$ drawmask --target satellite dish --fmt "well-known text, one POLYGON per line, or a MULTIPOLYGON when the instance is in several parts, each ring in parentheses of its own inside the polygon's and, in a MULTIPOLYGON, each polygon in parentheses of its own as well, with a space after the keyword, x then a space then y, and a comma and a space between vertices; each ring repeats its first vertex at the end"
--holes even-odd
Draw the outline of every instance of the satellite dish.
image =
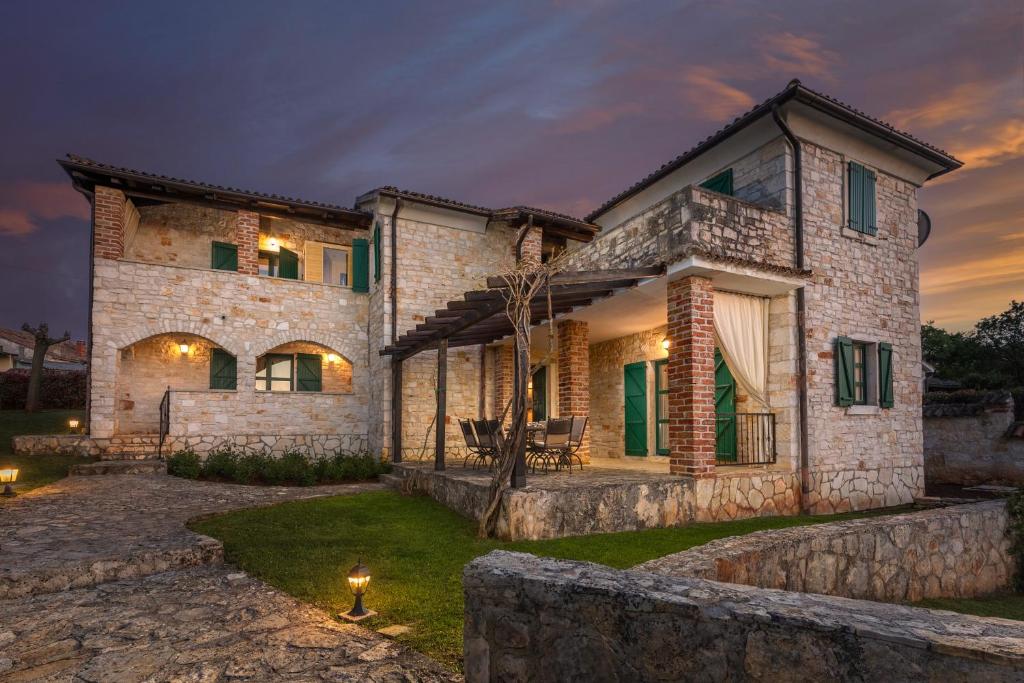
POLYGON ((931 232, 931 219, 925 211, 918 209, 918 247, 921 247, 927 240, 931 232))

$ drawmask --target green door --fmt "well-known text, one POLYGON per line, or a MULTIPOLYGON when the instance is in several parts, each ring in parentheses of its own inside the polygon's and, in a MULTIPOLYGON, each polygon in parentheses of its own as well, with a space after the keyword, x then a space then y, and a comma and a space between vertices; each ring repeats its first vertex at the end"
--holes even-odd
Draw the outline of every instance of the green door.
POLYGON ((546 389, 547 367, 541 367, 533 374, 531 379, 532 389, 532 414, 531 419, 534 421, 542 421, 547 419, 546 412, 546 389))
POLYGON ((646 388, 646 363, 639 362, 624 366, 624 403, 625 425, 625 454, 633 456, 647 456, 647 411, 646 388))
POLYGON ((716 446, 717 461, 728 462, 735 462, 737 458, 736 399, 736 387, 734 377, 725 362, 720 350, 716 348, 715 354, 716 446))

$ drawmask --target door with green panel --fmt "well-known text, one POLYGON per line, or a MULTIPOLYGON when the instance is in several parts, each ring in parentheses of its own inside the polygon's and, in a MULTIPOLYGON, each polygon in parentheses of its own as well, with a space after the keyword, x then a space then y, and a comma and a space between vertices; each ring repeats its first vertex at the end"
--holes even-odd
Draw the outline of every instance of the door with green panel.
POLYGON ((716 424, 716 460, 723 462, 735 462, 737 458, 736 384, 733 375, 725 362, 720 350, 716 348, 715 355, 715 386, 716 424))
POLYGON ((633 456, 647 456, 647 407, 646 384, 646 362, 631 363, 624 366, 625 454, 633 456))
POLYGON ((654 362, 655 379, 656 447, 656 455, 670 455, 668 436, 669 423, 668 398, 668 362, 666 358, 654 362))
POLYGON ((531 390, 532 394, 531 401, 532 412, 529 418, 534 421, 542 421, 547 419, 546 409, 547 401, 547 366, 542 366, 535 371, 531 378, 531 390))

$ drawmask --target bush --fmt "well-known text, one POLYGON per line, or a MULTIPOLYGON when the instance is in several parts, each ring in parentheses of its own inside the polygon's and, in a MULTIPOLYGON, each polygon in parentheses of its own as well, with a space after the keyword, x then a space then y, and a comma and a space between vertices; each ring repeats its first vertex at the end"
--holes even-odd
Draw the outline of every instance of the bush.
MULTIPOLYGON (((86 373, 82 371, 44 369, 40 389, 40 409, 67 409, 84 408, 86 400, 86 373)), ((27 396, 30 372, 28 369, 14 369, 0 373, 0 409, 24 409, 27 396)))
POLYGON ((202 463, 197 454, 190 450, 177 451, 168 458, 168 472, 176 476, 248 484, 311 486, 318 483, 339 483, 374 479, 382 473, 390 472, 390 465, 368 454, 353 455, 340 452, 330 456, 315 458, 295 449, 284 452, 279 458, 266 453, 238 451, 228 447, 212 450, 202 463))
POLYGON ((175 476, 190 479, 196 479, 200 477, 202 466, 199 456, 192 450, 182 450, 174 453, 168 457, 167 465, 168 473, 175 476))
POLYGON ((1020 488, 1007 499, 1007 509, 1009 520, 1007 532, 1010 537, 1011 543, 1010 554, 1016 558, 1016 572, 1014 578, 1014 586, 1018 592, 1024 592, 1024 488, 1020 488))

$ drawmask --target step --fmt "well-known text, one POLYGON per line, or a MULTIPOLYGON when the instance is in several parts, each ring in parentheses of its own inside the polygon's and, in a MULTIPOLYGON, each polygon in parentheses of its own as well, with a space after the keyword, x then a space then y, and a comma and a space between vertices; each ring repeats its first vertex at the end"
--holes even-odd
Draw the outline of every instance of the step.
POLYGON ((137 461, 152 460, 158 459, 157 449, 151 446, 144 449, 129 452, 121 451, 112 452, 108 450, 104 452, 99 456, 99 460, 105 462, 137 461))
POLYGON ((166 461, 147 458, 146 460, 110 460, 72 465, 69 474, 76 476, 131 474, 149 474, 166 473, 166 461))

